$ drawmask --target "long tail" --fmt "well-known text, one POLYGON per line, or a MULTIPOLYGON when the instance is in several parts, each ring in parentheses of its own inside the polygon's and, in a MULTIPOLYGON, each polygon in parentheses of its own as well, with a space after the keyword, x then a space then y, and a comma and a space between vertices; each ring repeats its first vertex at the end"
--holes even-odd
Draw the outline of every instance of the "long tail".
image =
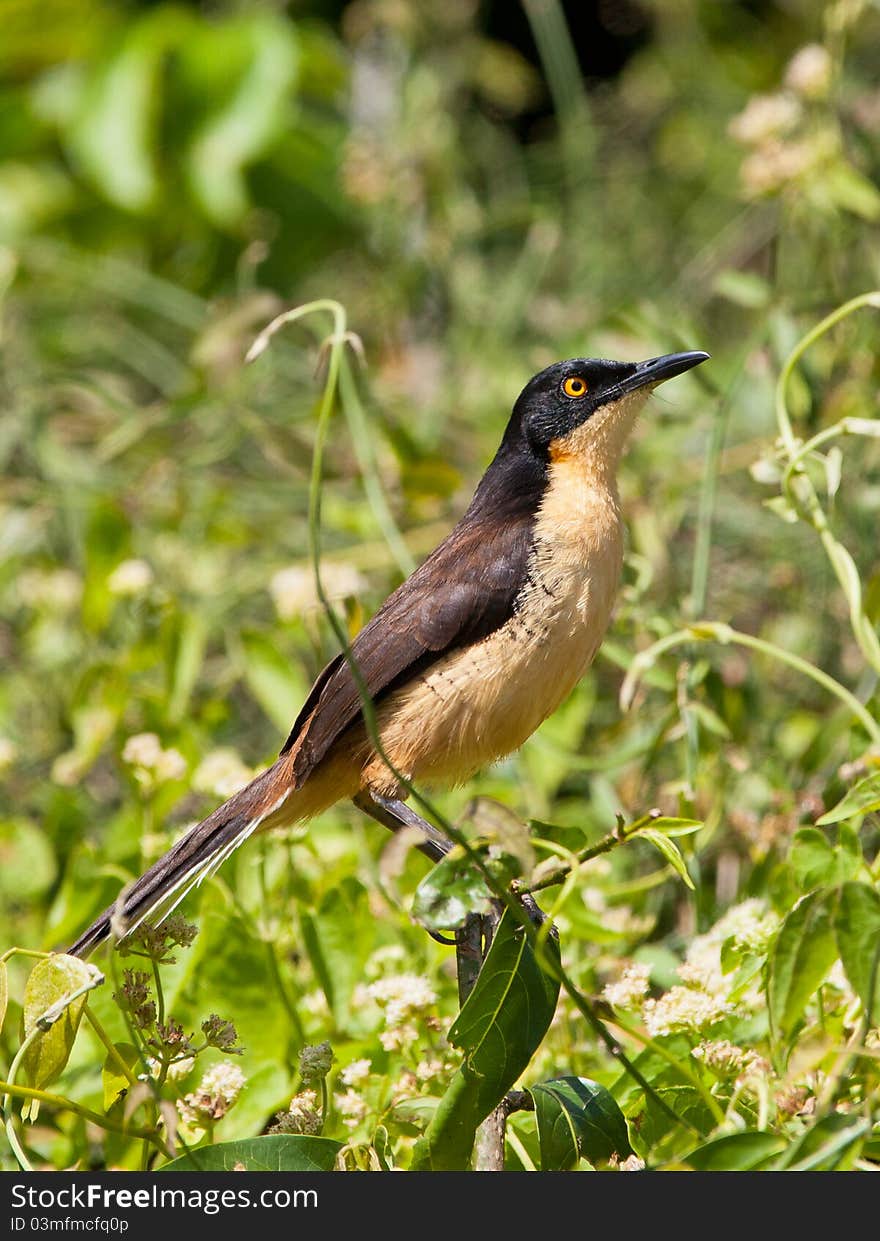
POLYGON ((109 906, 67 951, 72 955, 84 957, 119 927, 122 934, 129 934, 150 916, 167 916, 191 890, 217 869, 286 799, 290 791, 288 761, 279 760, 193 828, 135 882, 115 905, 109 906))

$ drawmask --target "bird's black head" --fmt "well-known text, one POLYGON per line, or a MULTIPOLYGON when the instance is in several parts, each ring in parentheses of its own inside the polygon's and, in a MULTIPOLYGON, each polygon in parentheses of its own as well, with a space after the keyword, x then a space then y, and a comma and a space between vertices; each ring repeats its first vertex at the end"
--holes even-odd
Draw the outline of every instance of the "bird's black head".
POLYGON ((551 474, 557 469, 567 470, 572 465, 612 485, 621 453, 639 409, 655 386, 698 365, 709 357, 707 353, 695 351, 665 355, 638 364, 582 357, 556 363, 534 376, 519 395, 498 451, 480 483, 464 521, 490 513, 501 522, 524 512, 533 513, 541 502, 551 474))
POLYGON ((577 358, 555 363, 532 378, 517 398, 507 435, 526 445, 538 457, 546 460, 584 448, 591 440, 599 438, 600 427, 605 431, 604 440, 618 423, 622 436, 628 432, 634 413, 655 386, 694 367, 709 358, 705 352, 693 351, 666 355, 637 363, 588 358, 577 358))

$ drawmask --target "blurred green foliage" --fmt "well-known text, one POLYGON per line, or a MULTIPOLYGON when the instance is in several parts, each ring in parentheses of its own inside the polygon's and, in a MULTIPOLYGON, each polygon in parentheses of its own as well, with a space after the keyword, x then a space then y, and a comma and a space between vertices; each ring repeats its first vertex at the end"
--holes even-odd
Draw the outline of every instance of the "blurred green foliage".
MULTIPOLYGON (((629 547, 616 621, 594 670, 521 752, 437 803, 479 832, 466 806, 474 795, 497 799, 558 848, 579 851, 653 806, 706 823, 681 843, 694 891, 638 839, 587 864, 555 913, 566 969, 585 995, 637 980, 607 1014, 632 1058, 679 1124, 614 1063, 567 994, 525 1078, 535 1081, 587 1078, 613 1091, 637 1154, 651 1165, 849 1167, 877 1161, 877 1017, 874 1002, 878 830, 871 788, 816 825, 861 780, 875 780, 880 754, 851 712, 797 670, 734 645, 680 646, 651 666, 628 714, 616 697, 635 652, 705 616, 784 649, 846 684, 877 719, 876 674, 850 628, 850 609, 814 531, 781 492, 773 388, 785 356, 809 327, 846 299, 880 285, 879 11, 861 0, 720 5, 696 0, 632 5, 641 33, 617 75, 602 78, 588 46, 571 42, 559 4, 522 0, 536 55, 492 37, 474 0, 355 0, 332 22, 321 4, 113 4, 98 0, 3 0, 0 48, 0 461, 0 766, 0 945, 62 947, 178 834, 272 756, 335 640, 317 605, 307 556, 308 486, 317 399, 315 336, 296 328, 250 368, 242 360, 257 330, 283 306, 329 296, 344 304, 368 360, 329 440, 322 502, 325 583, 353 631, 453 522, 496 444, 519 386, 550 360, 584 353, 635 358, 681 347, 709 349, 714 361, 653 401, 623 471, 629 547), (648 1010, 636 984, 650 972, 648 1010)), ((408 917, 424 859, 386 855, 380 830, 343 805, 303 832, 249 844, 188 906, 201 927, 194 945, 163 970, 165 1004, 189 1033, 213 1012, 236 1022, 246 1085, 209 1140, 251 1139, 306 1090, 298 1058, 304 1044, 333 1043, 326 1136, 352 1144, 350 1166, 403 1164, 460 1062, 444 1035, 457 1009, 451 957, 408 917)), ((877 407, 877 314, 869 307, 819 339, 792 375, 787 399, 796 435, 805 439, 843 418, 874 419, 877 407)), ((876 534, 880 454, 872 437, 809 462, 835 533, 855 556, 868 623, 880 615, 876 534)), ((46 1105, 23 1137, 35 1165, 141 1167, 143 1144, 46 1105)), ((56 1092, 102 1112, 105 1047, 85 1022, 56 1092)), ((561 1152, 526 1113, 511 1121, 510 1166, 541 1166, 542 1150, 564 1165, 597 1145, 561 1152)), ((26 963, 13 957, 0 1053, 4 1077, 18 1050, 26 963)), ((125 1044, 120 966, 87 1003, 113 1042, 125 1044)), ((199 1068, 167 1090, 198 1096, 199 1068)), ((309 1134, 307 1102, 286 1130, 309 1134)))

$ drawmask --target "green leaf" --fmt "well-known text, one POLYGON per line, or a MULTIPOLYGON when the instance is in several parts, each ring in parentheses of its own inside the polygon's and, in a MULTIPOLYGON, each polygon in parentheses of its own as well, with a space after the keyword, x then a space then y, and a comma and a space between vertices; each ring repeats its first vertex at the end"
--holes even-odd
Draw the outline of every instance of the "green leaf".
POLYGON ((799 887, 806 891, 823 885, 834 886, 851 878, 857 873, 862 861, 857 838, 850 832, 841 830, 840 843, 836 849, 822 831, 814 827, 806 827, 796 831, 790 855, 790 862, 799 887))
POLYGON ((614 1154, 625 1159, 631 1152, 626 1123, 619 1106, 606 1088, 586 1078, 568 1076, 536 1084, 528 1089, 534 1102, 543 1171, 560 1171, 574 1169, 580 1157, 592 1162, 606 1161, 614 1154))
POLYGON ((334 1169, 337 1154, 342 1146, 341 1142, 327 1138, 301 1135, 266 1135, 258 1137, 227 1142, 198 1148, 164 1165, 159 1172, 213 1172, 226 1171, 277 1172, 328 1172, 334 1169))
POLYGON ((871 180, 866 177, 850 164, 838 162, 828 169, 823 176, 822 187, 836 205, 870 222, 874 222, 880 219, 880 192, 871 180))
MULTIPOLYGON (((467 1168, 477 1128, 521 1075, 544 1037, 555 1011, 560 983, 543 970, 522 929, 508 910, 504 912, 474 988, 449 1032, 449 1041, 466 1052, 463 1064, 441 1100, 425 1134, 414 1151, 411 1170, 453 1170, 467 1168)), ((544 948, 551 967, 560 960, 557 941, 550 937, 544 948)))
POLYGON ((244 675, 248 688, 273 724, 286 734, 308 688, 303 678, 293 670, 290 662, 281 655, 269 639, 262 634, 253 631, 242 635, 241 640, 244 657, 244 675))
POLYGON ((875 772, 855 784, 837 804, 817 821, 818 826, 832 824, 848 818, 867 813, 880 809, 880 772, 875 772))
POLYGON ((483 914, 489 911, 491 894, 482 875, 463 849, 455 848, 429 871, 417 887, 412 906, 412 916, 429 930, 457 929, 463 925, 470 913, 483 914))
POLYGON ((350 875, 324 897, 316 914, 301 913, 303 940, 314 970, 338 1026, 345 1029, 350 1015, 350 1000, 355 987, 362 978, 364 964, 373 947, 372 921, 367 917, 365 888, 350 875))
POLYGON ((116 1057, 108 1052, 102 1069, 103 1103, 104 1108, 107 1112, 129 1088, 131 1083, 128 1076, 124 1074, 119 1064, 120 1058, 130 1071, 135 1072, 140 1063, 141 1058, 138 1048, 127 1042, 114 1043, 116 1057))
POLYGON ((833 923, 835 892, 820 890, 803 898, 786 917, 779 931, 770 956, 768 984, 768 1003, 771 1023, 779 1036, 784 1037, 791 1033, 837 956, 837 948, 833 923))
POLYGON ((761 1168, 787 1147, 785 1139, 769 1132, 759 1131, 749 1131, 725 1135, 712 1140, 697 1148, 684 1158, 683 1162, 697 1171, 746 1171, 761 1168))
POLYGON ((179 723, 184 716, 203 663, 208 634, 208 623, 204 616, 191 610, 181 615, 172 636, 170 680, 166 717, 171 723, 179 723))
POLYGON ((652 827, 640 829, 637 835, 653 844, 684 882, 689 889, 694 890, 694 885, 689 874, 683 857, 675 843, 667 834, 652 827))
POLYGON ((3 904, 7 907, 34 901, 51 886, 56 876, 57 865, 54 853, 45 831, 26 819, 0 822, 0 855, 2 862, 0 869, 0 893, 3 897, 3 904))
POLYGON ((56 954, 38 962, 26 981, 23 1005, 24 1033, 26 1039, 42 1024, 47 1015, 53 1016, 57 1006, 63 1006, 60 1015, 36 1035, 24 1055, 22 1063, 27 1083, 35 1089, 42 1089, 58 1078, 67 1063, 76 1037, 86 1000, 85 993, 64 1006, 65 998, 96 981, 96 972, 83 961, 64 954, 56 954))
POLYGON ((106 198, 117 206, 133 211, 142 211, 150 207, 157 197, 159 186, 154 150, 154 137, 162 58, 166 49, 166 26, 171 19, 170 9, 146 17, 130 27, 122 43, 91 73, 67 136, 76 161, 106 198))
POLYGON ((844 884, 840 891, 835 922, 835 930, 838 950, 845 973, 854 991, 860 997, 870 1022, 873 1016, 868 1011, 869 1006, 876 1010, 878 983, 878 961, 880 957, 880 894, 866 884, 851 882, 844 884))
POLYGON ((767 282, 756 273, 740 271, 732 268, 726 268, 717 273, 713 283, 713 291, 719 296, 737 305, 751 310, 767 305, 771 296, 771 291, 767 282))
POLYGON ((850 1170, 871 1130, 871 1121, 857 1114, 847 1114, 833 1113, 817 1122, 786 1150, 773 1164, 773 1170, 814 1171, 850 1170))
POLYGON ((649 830, 660 831, 664 836, 675 838, 693 835, 704 827, 704 821, 684 818, 660 816, 651 820, 649 830))
POLYGON ((246 49, 247 63, 244 72, 234 75, 232 92, 221 106, 215 108, 194 136, 188 154, 188 174, 193 191, 209 218, 221 226, 233 224, 245 213, 250 204, 242 170, 260 154, 284 124, 286 102, 296 79, 298 52, 291 22, 267 12, 235 20, 202 34, 197 51, 200 56, 217 52, 216 61, 228 61, 227 51, 246 49))

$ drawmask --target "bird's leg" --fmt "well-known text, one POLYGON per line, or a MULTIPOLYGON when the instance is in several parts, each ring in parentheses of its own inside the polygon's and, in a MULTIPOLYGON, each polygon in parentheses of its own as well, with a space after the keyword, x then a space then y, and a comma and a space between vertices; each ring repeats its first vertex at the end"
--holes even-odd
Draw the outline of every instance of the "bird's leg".
POLYGON ((453 847, 452 842, 433 825, 424 819, 401 800, 383 797, 367 790, 362 790, 353 799, 354 804, 366 814, 393 832, 412 827, 416 828, 422 833, 423 839, 415 847, 435 863, 441 861, 453 847))
MULTIPOLYGON (((453 842, 433 825, 423 818, 402 800, 385 797, 365 789, 360 791, 353 799, 354 804, 366 814, 395 833, 407 827, 416 827, 425 838, 414 846, 435 863, 441 861, 453 847, 453 842)), ((529 893, 518 893, 517 898, 533 923, 539 927, 544 921, 546 916, 529 893)))

